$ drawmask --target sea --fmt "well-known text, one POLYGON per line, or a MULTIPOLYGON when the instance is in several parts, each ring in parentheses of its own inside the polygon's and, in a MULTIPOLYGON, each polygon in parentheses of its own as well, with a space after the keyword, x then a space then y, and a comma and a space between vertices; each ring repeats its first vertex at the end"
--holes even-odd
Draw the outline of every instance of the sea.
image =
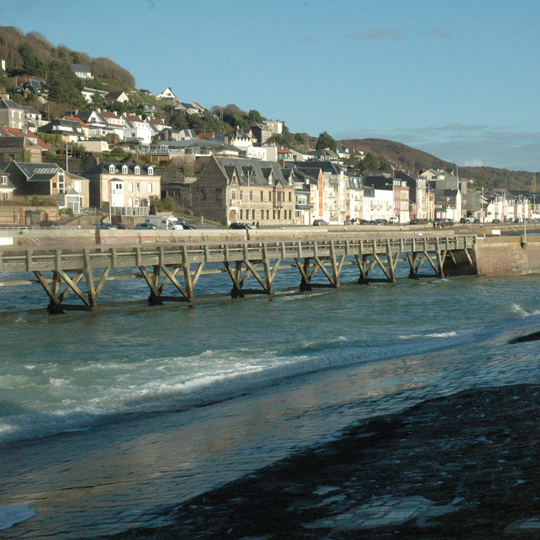
MULTIPOLYGON (((299 283, 298 271, 279 271, 275 287, 282 292, 271 298, 261 296, 243 299, 210 301, 191 308, 181 304, 156 307, 140 305, 91 313, 68 312, 54 316, 38 310, 46 308, 47 298, 37 285, 0 288, 0 338, 0 443, 34 440, 64 433, 90 430, 110 422, 121 423, 139 414, 189 411, 198 407, 261 391, 308 374, 334 371, 349 366, 376 365, 387 360, 485 342, 507 331, 531 328, 540 325, 540 276, 506 277, 474 277, 410 280, 406 263, 398 263, 398 283, 356 284, 359 272, 351 267, 343 271, 341 289, 318 289, 303 294, 294 289, 299 283)), ((105 303, 147 298, 148 292, 142 279, 108 282, 99 300, 105 303)), ((207 294, 231 290, 225 275, 202 277, 195 292, 207 294)), ((429 367, 429 377, 437 379, 437 359, 429 367)), ((0 280, 14 278, 2 273, 0 280)))

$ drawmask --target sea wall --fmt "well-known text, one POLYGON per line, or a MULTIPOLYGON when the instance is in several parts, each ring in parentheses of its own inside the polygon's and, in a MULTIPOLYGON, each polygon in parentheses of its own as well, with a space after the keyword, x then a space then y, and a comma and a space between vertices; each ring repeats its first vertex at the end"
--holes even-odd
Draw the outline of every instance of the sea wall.
POLYGON ((540 237, 535 236, 533 237, 529 236, 525 247, 523 247, 523 237, 519 236, 508 236, 504 237, 478 237, 475 251, 478 274, 485 276, 516 276, 536 273, 540 273, 540 237))

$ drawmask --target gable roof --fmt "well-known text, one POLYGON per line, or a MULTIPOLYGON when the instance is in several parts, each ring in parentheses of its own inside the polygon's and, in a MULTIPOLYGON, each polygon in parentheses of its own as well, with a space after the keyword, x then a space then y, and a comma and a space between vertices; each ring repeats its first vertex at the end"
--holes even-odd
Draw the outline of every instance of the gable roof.
POLYGON ((16 103, 14 101, 7 99, 3 99, 1 100, 0 101, 0 109, 11 109, 24 111, 24 109, 16 103))
POLYGON ((261 186, 276 185, 281 182, 284 185, 289 185, 289 181, 284 178, 282 171, 277 162, 252 160, 239 158, 230 158, 214 157, 230 184, 233 178, 237 178, 240 185, 261 186))

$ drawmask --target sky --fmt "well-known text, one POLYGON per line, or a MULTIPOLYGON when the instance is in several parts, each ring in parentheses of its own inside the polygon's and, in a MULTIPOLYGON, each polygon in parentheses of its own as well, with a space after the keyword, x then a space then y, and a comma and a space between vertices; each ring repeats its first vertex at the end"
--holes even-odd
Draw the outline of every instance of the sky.
POLYGON ((398 141, 462 166, 481 165, 540 172, 540 45, 540 2, 536 0, 252 0, 128 0, 0 0, 0 25, 19 27, 23 32, 38 31, 54 44, 89 54, 93 58, 106 56, 134 74, 137 86, 158 93, 170 86, 181 101, 196 101, 208 108, 234 103, 244 110, 257 109, 265 118, 284 120, 289 130, 317 136, 325 130, 336 139, 373 137, 398 141))

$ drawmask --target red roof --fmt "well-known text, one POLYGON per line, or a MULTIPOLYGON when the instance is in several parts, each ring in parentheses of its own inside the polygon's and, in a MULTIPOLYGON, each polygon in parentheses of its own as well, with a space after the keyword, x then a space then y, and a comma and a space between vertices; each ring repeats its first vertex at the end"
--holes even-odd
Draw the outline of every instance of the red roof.
POLYGON ((29 137, 36 138, 38 145, 42 148, 49 149, 50 145, 41 140, 38 136, 29 130, 26 132, 22 132, 24 131, 14 128, 7 127, 3 126, 0 126, 0 130, 4 133, 4 136, 11 137, 29 137))
POLYGON ((109 118, 118 118, 118 116, 113 112, 102 110, 100 113, 102 117, 109 118))
POLYGON ((213 138, 214 136, 214 134, 212 133, 201 133, 197 135, 197 138, 202 139, 202 140, 206 138, 206 137, 213 138))
POLYGON ((290 150, 288 149, 278 148, 278 154, 289 154, 290 152, 290 150))
POLYGON ((74 121, 80 123, 81 127, 84 128, 88 128, 87 124, 80 119, 80 118, 69 116, 68 116, 63 117, 67 120, 74 121))

